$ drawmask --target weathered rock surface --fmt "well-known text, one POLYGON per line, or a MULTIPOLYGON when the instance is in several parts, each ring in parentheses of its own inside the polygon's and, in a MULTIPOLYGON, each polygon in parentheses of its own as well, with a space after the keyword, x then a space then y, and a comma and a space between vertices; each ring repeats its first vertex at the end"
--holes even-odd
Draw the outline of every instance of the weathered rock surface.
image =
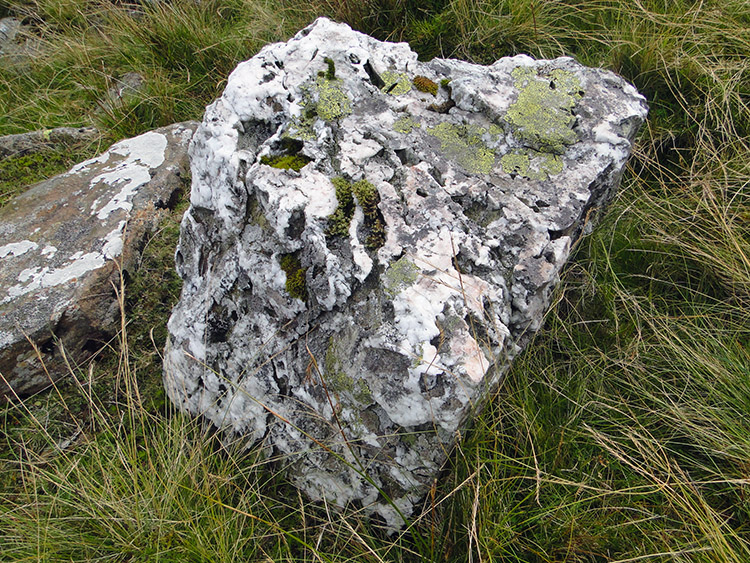
POLYGON ((66 127, 60 127, 51 129, 1 136, 0 141, 0 159, 52 149, 82 144, 93 141, 98 135, 97 129, 92 127, 82 127, 78 128, 66 127))
POLYGON ((38 53, 39 45, 39 39, 34 37, 28 32, 29 26, 24 25, 20 19, 13 17, 0 18, 0 64, 7 65, 14 65, 26 63, 32 57, 38 53))
POLYGON ((82 361, 113 335, 119 324, 119 311, 113 284, 119 284, 118 263, 125 270, 132 268, 140 253, 145 235, 153 231, 184 185, 188 172, 187 146, 198 124, 190 122, 168 127, 117 143, 102 155, 77 165, 68 172, 36 185, 0 209, 0 375, 0 398, 11 393, 22 395, 33 392, 49 384, 50 379, 67 373, 67 368, 59 347, 62 343, 69 360, 82 361), (43 364, 29 341, 38 346, 43 364))
POLYGON ((191 205, 183 220, 176 262, 185 287, 169 323, 170 338, 165 356, 165 382, 170 396, 178 406, 263 445, 284 459, 296 484, 314 499, 325 498, 341 506, 353 500, 398 526, 433 482, 459 430, 496 385, 530 333, 538 328, 573 242, 586 229, 617 187, 634 137, 646 114, 645 101, 632 86, 608 71, 584 68, 568 57, 546 62, 519 55, 484 67, 452 59, 420 63, 406 44, 383 43, 321 18, 285 44, 270 45, 234 71, 221 98, 209 106, 190 148, 193 179, 191 205))
POLYGON ((0 54, 8 52, 13 48, 15 39, 21 27, 21 20, 13 17, 8 17, 0 19, 0 54))

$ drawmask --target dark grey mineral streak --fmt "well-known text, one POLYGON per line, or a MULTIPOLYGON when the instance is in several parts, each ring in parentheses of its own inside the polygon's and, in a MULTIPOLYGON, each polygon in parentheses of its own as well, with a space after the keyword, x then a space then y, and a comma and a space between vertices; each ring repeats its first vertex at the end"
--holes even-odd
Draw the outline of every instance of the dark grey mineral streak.
POLYGON ((193 182, 190 208, 183 220, 176 264, 186 285, 170 320, 164 377, 170 398, 181 408, 266 447, 283 457, 292 480, 313 499, 324 498, 340 506, 354 501, 397 527, 411 513, 436 477, 462 426, 493 390, 530 333, 538 328, 571 247, 616 190, 634 137, 647 112, 644 98, 629 84, 608 71, 583 67, 570 58, 536 61, 524 55, 502 59, 486 67, 455 60, 420 62, 406 44, 383 43, 321 18, 286 43, 270 45, 234 71, 221 98, 210 106, 190 148, 193 182))

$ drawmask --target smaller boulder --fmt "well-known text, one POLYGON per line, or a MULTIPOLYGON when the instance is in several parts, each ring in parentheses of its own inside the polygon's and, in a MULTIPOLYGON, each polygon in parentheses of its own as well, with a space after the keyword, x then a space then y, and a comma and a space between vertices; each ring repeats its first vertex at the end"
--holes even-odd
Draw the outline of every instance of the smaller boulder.
POLYGON ((0 211, 0 399, 15 395, 27 395, 41 389, 67 372, 67 364, 60 349, 62 345, 69 361, 82 362, 114 334, 119 326, 119 307, 116 294, 121 270, 127 272, 137 264, 145 237, 155 230, 169 208, 173 207, 188 175, 187 147, 198 124, 186 122, 159 129, 117 143, 100 156, 80 163, 67 172, 38 184, 13 200, 0 211))
POLYGON ((24 133, 7 135, 0 137, 0 159, 10 158, 21 155, 40 152, 53 149, 59 149, 93 142, 98 135, 97 129, 92 127, 60 127, 52 129, 33 131, 24 133))

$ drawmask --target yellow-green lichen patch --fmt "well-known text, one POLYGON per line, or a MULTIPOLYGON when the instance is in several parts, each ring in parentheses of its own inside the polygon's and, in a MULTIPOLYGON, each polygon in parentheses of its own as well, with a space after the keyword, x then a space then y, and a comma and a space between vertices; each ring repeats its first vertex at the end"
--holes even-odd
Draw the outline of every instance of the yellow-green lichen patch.
POLYGON ((401 117, 395 121, 393 127, 394 131, 405 134, 409 134, 415 128, 419 127, 419 123, 410 116, 406 115, 406 116, 401 117))
POLYGON ((545 180, 552 175, 559 174, 563 168, 563 162, 560 156, 553 154, 540 152, 529 149, 522 149, 504 155, 501 159, 501 164, 504 171, 509 174, 517 174, 533 180, 545 180))
POLYGON ((313 129, 313 127, 317 114, 311 114, 293 118, 290 122, 289 127, 285 134, 287 136, 294 139, 303 140, 312 140, 316 139, 316 135, 313 129))
POLYGON ((339 119, 352 113, 351 100, 343 89, 341 80, 335 78, 335 67, 329 66, 328 71, 323 71, 311 82, 306 83, 301 87, 302 95, 302 115, 291 119, 286 135, 294 139, 303 140, 314 140, 316 136, 314 129, 314 124, 318 118, 328 121, 339 119), (332 74, 333 78, 329 78, 332 74))
POLYGON ((528 67, 518 67, 511 72, 519 93, 517 100, 508 108, 507 119, 514 126, 517 136, 543 152, 563 153, 565 146, 577 142, 577 134, 572 128, 576 119, 573 113, 577 99, 581 98, 580 83, 575 75, 567 71, 556 69, 546 76, 539 76, 536 70, 528 67))
POLYGON ((459 125, 443 122, 434 127, 428 129, 428 133, 439 139, 441 143, 441 150, 450 158, 456 161, 465 169, 470 172, 486 174, 490 172, 494 163, 495 157, 494 151, 487 146, 481 138, 488 131, 476 125, 459 125))
POLYGON ((490 136, 496 137, 500 137, 504 136, 504 130, 499 126, 493 123, 489 127, 488 131, 490 136))
POLYGON ((292 253, 290 254, 284 254, 279 257, 279 265, 286 275, 286 282, 285 286, 287 292, 291 297, 305 301, 307 300, 307 292, 305 275, 306 273, 306 268, 303 268, 298 257, 292 253))
POLYGON ((395 96, 404 94, 411 91, 411 83, 408 76, 404 73, 393 71, 385 71, 380 76, 384 83, 380 90, 386 93, 395 96))
POLYGON ((336 177, 331 180, 334 186, 338 204, 336 210, 328 218, 328 224, 326 234, 330 236, 348 236, 349 228, 355 207, 352 192, 352 187, 346 179, 342 177, 336 177))
POLYGON ((351 101, 342 88, 342 83, 339 79, 330 80, 325 77, 317 77, 314 88, 316 91, 318 100, 316 106, 318 116, 327 121, 331 121, 345 116, 351 114, 351 101))
POLYGON ((371 391, 366 381, 362 379, 355 379, 351 377, 344 371, 342 363, 340 359, 335 340, 331 336, 324 360, 324 365, 325 371, 324 375, 325 383, 329 391, 339 396, 344 393, 348 394, 356 401, 362 404, 369 404, 373 402, 371 391))
POLYGON ((364 213, 364 225, 367 231, 365 242, 365 246, 371 250, 376 250, 385 244, 385 225, 379 211, 378 205, 380 201, 380 196, 376 187, 366 180, 361 180, 352 185, 352 191, 356 198, 364 213))
POLYGON ((414 78, 412 82, 414 86, 418 91, 431 94, 436 97, 438 90, 438 84, 429 78, 424 76, 419 75, 414 78))
POLYGON ((391 264, 387 271, 383 275, 383 283, 384 291, 388 297, 392 299, 403 289, 411 285, 417 280, 420 270, 416 265, 405 257, 403 257, 391 264))
POLYGON ((312 160, 304 155, 296 154, 293 155, 288 155, 266 156, 261 157, 261 163, 279 169, 291 169, 298 172, 307 164, 312 160))

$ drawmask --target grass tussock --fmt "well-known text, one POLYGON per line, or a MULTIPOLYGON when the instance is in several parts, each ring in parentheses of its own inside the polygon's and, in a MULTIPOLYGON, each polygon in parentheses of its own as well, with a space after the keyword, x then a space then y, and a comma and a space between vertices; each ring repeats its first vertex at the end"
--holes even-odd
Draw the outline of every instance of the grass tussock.
POLYGON ((150 243, 141 280, 131 280, 123 300, 126 321, 119 337, 91 366, 71 366, 71 377, 50 392, 16 402, 4 410, 0 505, 0 560, 225 561, 288 561, 747 562, 750 558, 750 163, 749 107, 750 6, 742 0, 687 2, 593 0, 430 0, 276 2, 252 0, 123 3, 38 0, 7 5, 5 13, 23 18, 39 56, 22 64, 0 65, 0 133, 93 123, 111 140, 175 121, 199 118, 203 107, 220 91, 230 69, 268 41, 283 39, 317 15, 328 15, 381 38, 410 41, 422 57, 455 56, 483 63, 523 51, 542 58, 568 54, 587 64, 610 68, 634 83, 649 99, 651 114, 638 139, 620 194, 593 235, 581 241, 543 328, 506 377, 499 392, 460 443, 442 477, 426 500, 424 513, 402 534, 389 537, 351 510, 343 513, 296 497, 274 465, 219 439, 211 430, 168 410, 158 381, 165 316, 180 287, 169 265, 177 220, 150 243), (107 97, 113 84, 129 71, 143 74, 147 87, 116 103, 107 97))

